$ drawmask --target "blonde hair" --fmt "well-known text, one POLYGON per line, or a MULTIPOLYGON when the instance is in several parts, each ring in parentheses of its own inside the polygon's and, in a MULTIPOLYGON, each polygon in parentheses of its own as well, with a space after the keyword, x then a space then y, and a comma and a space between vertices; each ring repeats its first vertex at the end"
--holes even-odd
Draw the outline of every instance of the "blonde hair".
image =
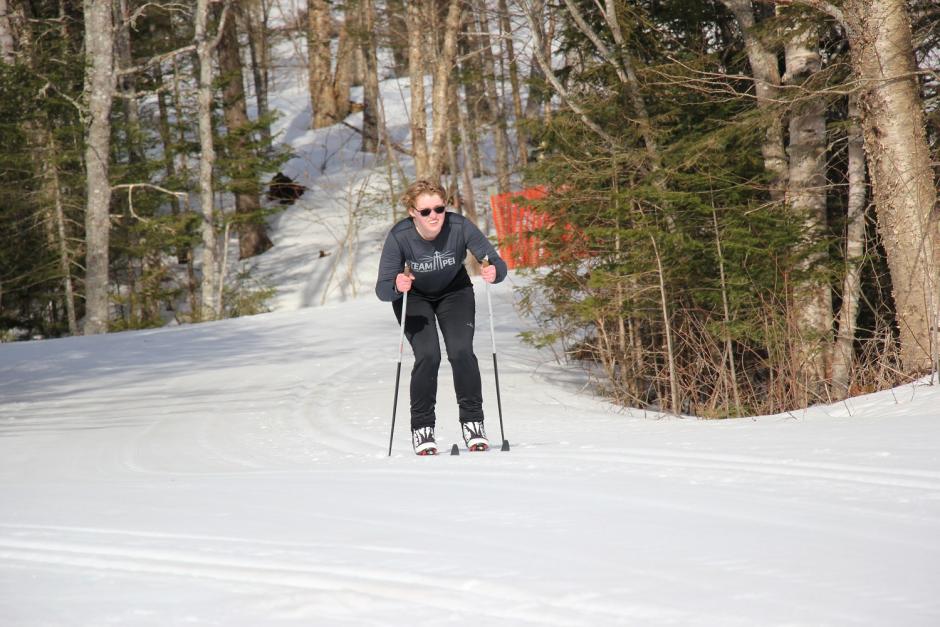
POLYGON ((401 200, 402 205, 408 210, 416 208, 416 204, 417 198, 423 195, 438 195, 446 204, 448 199, 446 189, 438 183, 423 179, 418 179, 411 184, 402 195, 401 200))

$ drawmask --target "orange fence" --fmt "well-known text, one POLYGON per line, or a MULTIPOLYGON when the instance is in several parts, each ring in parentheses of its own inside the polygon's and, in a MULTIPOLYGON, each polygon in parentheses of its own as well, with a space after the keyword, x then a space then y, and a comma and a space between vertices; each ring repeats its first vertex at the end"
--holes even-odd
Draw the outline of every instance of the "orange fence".
POLYGON ((540 186, 516 192, 503 193, 491 196, 491 204, 499 245, 500 255, 510 268, 539 266, 545 255, 541 241, 532 232, 547 225, 549 220, 546 215, 525 204, 524 200, 532 200, 544 198, 547 193, 544 187, 540 186))

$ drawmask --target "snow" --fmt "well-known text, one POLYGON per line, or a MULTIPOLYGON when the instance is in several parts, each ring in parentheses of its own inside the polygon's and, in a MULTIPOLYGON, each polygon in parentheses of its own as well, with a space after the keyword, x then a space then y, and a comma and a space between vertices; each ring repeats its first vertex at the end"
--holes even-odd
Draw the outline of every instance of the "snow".
MULTIPOLYGON (((495 450, 419 459, 410 450, 406 386, 413 357, 406 350, 392 457, 387 454, 399 334, 390 307, 372 295, 375 260, 390 218, 387 205, 349 236, 349 190, 382 195, 382 167, 364 160, 347 128, 306 131, 302 79, 278 93, 284 132, 298 153, 287 172, 312 188, 299 204, 273 220, 275 248, 254 261, 254 271, 278 288, 274 313, 210 323, 108 335, 0 345, 0 626, 312 625, 940 625, 940 387, 924 382, 792 414, 712 421, 620 410, 592 394, 581 371, 520 342, 518 334, 532 324, 515 311, 520 275, 492 288, 505 433, 513 450, 501 453, 485 287, 478 282, 476 348, 483 376, 487 425, 495 450)), ((445 360, 439 381, 438 439, 445 449, 460 440, 452 380, 445 360)), ((386 80, 383 90, 408 89, 386 80)))

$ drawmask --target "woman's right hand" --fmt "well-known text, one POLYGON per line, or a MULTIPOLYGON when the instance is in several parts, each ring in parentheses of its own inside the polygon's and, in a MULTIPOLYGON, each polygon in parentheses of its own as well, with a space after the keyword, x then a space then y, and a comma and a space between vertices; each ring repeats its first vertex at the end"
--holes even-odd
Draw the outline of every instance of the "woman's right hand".
POLYGON ((414 276, 403 273, 399 273, 396 278, 395 283, 396 288, 399 293, 406 293, 411 289, 414 276))

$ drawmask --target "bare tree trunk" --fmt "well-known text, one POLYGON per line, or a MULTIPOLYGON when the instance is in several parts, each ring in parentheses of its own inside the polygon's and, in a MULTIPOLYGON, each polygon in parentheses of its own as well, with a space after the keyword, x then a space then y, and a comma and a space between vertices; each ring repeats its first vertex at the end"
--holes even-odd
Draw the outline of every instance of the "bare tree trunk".
POLYGON ((731 319, 725 270, 725 263, 722 250, 720 233, 717 219, 717 215, 713 204, 712 213, 719 267, 719 274, 722 297, 724 327, 723 332, 729 372, 729 387, 731 388, 737 414, 741 416, 742 406, 738 386, 733 348, 730 333, 731 319))
POLYGON ((339 31, 335 71, 333 81, 333 97, 335 104, 335 116, 333 123, 343 120, 349 115, 351 109, 350 102, 350 93, 353 81, 353 65, 355 54, 355 43, 349 33, 350 11, 347 7, 344 11, 344 20, 339 31))
POLYGON ((380 129, 384 129, 384 122, 382 118, 379 100, 380 96, 378 76, 377 46, 375 32, 375 6, 373 0, 360 0, 359 11, 359 28, 358 37, 364 61, 364 79, 363 86, 364 96, 362 152, 377 152, 380 139, 380 129))
POLYGON ((471 142, 467 128, 466 113, 460 105, 457 86, 452 84, 451 91, 451 111, 456 123, 460 139, 463 156, 462 176, 464 189, 462 206, 464 214, 478 227, 478 217, 476 207, 473 183, 472 158, 470 146, 471 142))
POLYGON ((505 48, 505 53, 507 58, 515 123, 516 138, 518 149, 516 163, 520 169, 528 163, 528 142, 524 126, 524 115, 522 103, 518 67, 513 40, 513 34, 509 18, 509 11, 506 0, 499 0, 501 39, 505 48))
POLYGON ((406 41, 408 34, 408 24, 407 11, 404 0, 385 0, 385 12, 389 36, 387 44, 391 50, 396 76, 402 76, 409 72, 409 62, 408 53, 410 49, 410 42, 406 41))
POLYGON ((671 320, 669 314, 662 262, 655 239, 650 235, 657 264, 660 293, 660 301, 663 318, 669 375, 671 411, 678 416, 681 406, 681 402, 678 385, 671 326, 671 320))
POLYGON ((266 121, 270 112, 269 105, 268 73, 269 69, 269 53, 267 35, 267 8, 263 1, 254 0, 236 12, 248 36, 252 75, 258 119, 264 121, 261 125, 261 136, 265 147, 270 149, 272 140, 270 122, 266 121))
MULTIPOLYGON (((198 293, 201 288, 197 279, 194 264, 194 252, 193 247, 188 241, 182 246, 177 248, 177 262, 186 264, 187 284, 190 311, 194 317, 201 315, 198 293)), ((185 146, 187 142, 185 118, 189 117, 183 105, 181 86, 180 66, 175 55, 171 60, 173 72, 172 84, 173 88, 173 103, 175 112, 177 141, 180 146, 185 146)), ((181 180, 189 180, 190 174, 187 158, 183 157, 179 163, 179 169, 181 180)), ((187 210, 191 209, 187 201, 187 210)))
POLYGON ((218 62, 223 84, 223 112, 227 134, 238 137, 231 145, 233 154, 232 190, 234 194, 239 236, 239 259, 246 259, 262 253, 274 246, 269 238, 261 211, 260 188, 257 176, 250 166, 251 159, 247 130, 250 125, 247 110, 241 57, 239 53, 238 34, 235 19, 227 19, 222 29, 222 34, 217 47, 218 62))
MULTIPOLYGON (((543 89, 533 89, 532 86, 540 83, 544 83, 545 77, 534 50, 529 62, 530 70, 528 82, 530 86, 525 106, 525 118, 535 118, 539 116, 542 103, 541 93, 543 89)), ((531 11, 532 19, 529 23, 537 30, 533 31, 532 35, 534 42, 543 42, 543 45, 548 44, 549 38, 544 31, 543 27, 544 21, 544 0, 532 0, 531 5, 528 9, 527 14, 531 11)), ((551 58, 549 53, 545 58, 551 58)))
MULTIPOLYGON (((167 180, 173 180, 176 176, 176 166, 174 158, 175 149, 173 145, 169 120, 169 110, 167 102, 166 89, 158 89, 157 93, 158 115, 158 132, 161 139, 163 160, 167 180)), ((173 215, 178 215, 181 211, 181 201, 176 195, 171 199, 173 215)), ((158 63, 154 69, 157 86, 163 87, 163 78, 162 69, 158 63)), ((177 259, 182 262, 182 258, 177 259)))
POLYGON ((742 33, 754 81, 756 101, 759 109, 765 112, 766 129, 761 148, 765 168, 771 176, 769 193, 774 202, 784 202, 788 175, 788 161, 784 145, 783 122, 781 116, 775 113, 775 102, 779 96, 779 90, 781 83, 777 54, 764 43, 755 31, 755 18, 752 0, 721 0, 734 14, 742 33))
POLYGON ((409 45, 409 66, 411 101, 410 121, 416 174, 417 179, 426 178, 430 172, 430 167, 427 140, 427 120, 425 108, 425 100, 424 79, 426 71, 424 60, 423 45, 424 28, 421 4, 424 0, 410 0, 407 9, 409 45))
MULTIPOLYGON (((129 163, 141 163, 144 158, 143 150, 140 140, 140 111, 137 96, 137 78, 134 72, 120 74, 118 85, 124 117, 125 144, 129 163)), ((130 30, 130 13, 127 0, 116 0, 113 7, 114 13, 114 42, 116 63, 119 70, 126 70, 134 66, 132 54, 130 30)))
POLYGON ((330 13, 330 3, 326 0, 308 0, 308 49, 309 87, 313 111, 312 125, 314 129, 332 125, 336 120, 336 102, 331 69, 331 55, 332 21, 330 13))
MULTIPOLYGON (((551 67, 551 41, 548 34, 545 35, 546 40, 541 40, 541 29, 536 20, 536 16, 533 7, 540 5, 539 1, 520 0, 533 37, 533 55, 535 60, 541 68, 545 78, 563 101, 581 120, 584 125, 604 140, 609 148, 618 147, 618 141, 606 132, 588 116, 586 111, 579 105, 562 83, 551 67)), ((545 118, 548 124, 549 111, 547 108, 545 118)))
MULTIPOLYGON (((635 72, 634 63, 621 30, 614 0, 605 0, 605 19, 611 31, 613 38, 619 49, 619 67, 622 72, 622 81, 627 88, 629 97, 650 162, 651 169, 655 171, 662 167, 662 161, 652 123, 640 88, 640 84, 635 72)), ((612 53, 605 53, 609 55, 612 63, 616 63, 617 56, 612 53)))
MULTIPOLYGON (((216 158, 211 117, 213 96, 212 89, 213 74, 212 55, 216 42, 209 39, 208 29, 210 0, 197 0, 195 19, 195 40, 199 64, 198 87, 198 121, 200 146, 201 150, 199 176, 200 202, 203 219, 201 228, 203 248, 201 298, 202 302, 200 315, 203 320, 217 319, 221 315, 220 288, 220 270, 218 264, 218 238, 216 233, 213 188, 213 168, 216 158)), ((223 21, 228 18, 226 10, 222 16, 223 21)))
MULTIPOLYGON (((541 63, 537 63, 542 71, 540 78, 546 81, 551 82, 545 70, 551 68, 550 59, 552 58, 557 22, 556 16, 554 11, 550 11, 547 17, 547 24, 544 30, 544 38, 542 50, 545 58, 549 60, 548 64, 543 67, 541 63)), ((546 125, 551 125, 554 113, 553 114, 552 98, 550 94, 544 94, 543 101, 542 115, 546 125)))
POLYGON ((62 278, 64 301, 70 335, 79 335, 79 330, 76 313, 74 287, 71 271, 72 262, 69 247, 64 203, 62 196, 62 183, 59 170, 60 149, 53 133, 50 119, 44 125, 35 120, 27 123, 26 128, 32 144, 36 147, 34 161, 36 170, 42 181, 42 203, 48 207, 45 221, 49 248, 58 252, 59 271, 62 278))
MULTIPOLYGON (((825 238, 827 230, 826 140, 825 101, 819 96, 809 96, 798 103, 791 114, 789 124, 789 179, 787 194, 789 209, 796 218, 803 220, 806 244, 813 247, 825 238)), ((806 277, 802 283, 794 287, 794 310, 798 336, 793 339, 793 358, 806 404, 823 398, 831 355, 832 303, 828 282, 818 277, 806 277)), ((816 30, 812 27, 793 36, 786 46, 786 72, 782 78, 784 84, 799 88, 822 69, 816 30)), ((809 274, 826 263, 826 253, 815 253, 804 260, 800 269, 809 274)))
POLYGON ((489 26, 485 3, 478 0, 475 4, 479 21, 483 51, 484 83, 490 108, 495 114, 494 135, 495 160, 497 179, 497 188, 499 193, 506 193, 510 191, 509 146, 506 119, 496 86, 496 66, 492 50, 489 26))
POLYGON ((938 281, 940 245, 937 230, 937 193, 926 136, 923 104, 917 82, 909 14, 905 0, 848 0, 844 6, 854 67, 860 84, 859 104, 879 229, 890 269, 899 330, 902 367, 911 375, 931 369, 934 335, 931 328, 936 322, 938 303, 938 281))
POLYGON ((86 197, 85 235, 86 249, 86 269, 85 284, 86 314, 83 330, 86 335, 107 333, 110 313, 108 286, 109 280, 110 209, 111 191, 109 176, 110 134, 110 117, 115 89, 114 52, 112 9, 110 0, 84 0, 84 37, 86 61, 85 94, 87 99, 89 119, 85 139, 86 197))
POLYGON ((11 16, 12 13, 9 0, 0 0, 0 62, 9 65, 15 64, 16 50, 16 46, 12 21, 11 16))
POLYGON ((465 134, 461 134, 461 141, 467 143, 465 148, 469 153, 468 164, 474 177, 480 177, 483 173, 478 142, 478 124, 477 103, 480 97, 477 82, 474 78, 478 64, 473 56, 469 56, 470 50, 468 36, 465 34, 459 38, 458 45, 462 58, 460 64, 461 87, 465 96, 461 99, 465 107, 465 113, 463 117, 465 134))
POLYGON ((857 95, 849 96, 848 163, 848 174, 849 184, 845 242, 845 275, 843 281, 842 302, 839 314, 839 329, 833 356, 832 381, 835 393, 842 399, 849 396, 854 355, 854 343, 861 290, 861 259, 864 252, 865 226, 865 211, 867 198, 866 169, 863 134, 859 122, 860 113, 858 108, 857 95))
POLYGON ((450 117, 448 108, 450 79, 453 72, 457 46, 457 36, 461 22, 462 12, 460 0, 450 0, 444 30, 443 44, 435 69, 432 96, 432 112, 433 136, 429 158, 428 175, 432 180, 438 180, 441 174, 450 117))

